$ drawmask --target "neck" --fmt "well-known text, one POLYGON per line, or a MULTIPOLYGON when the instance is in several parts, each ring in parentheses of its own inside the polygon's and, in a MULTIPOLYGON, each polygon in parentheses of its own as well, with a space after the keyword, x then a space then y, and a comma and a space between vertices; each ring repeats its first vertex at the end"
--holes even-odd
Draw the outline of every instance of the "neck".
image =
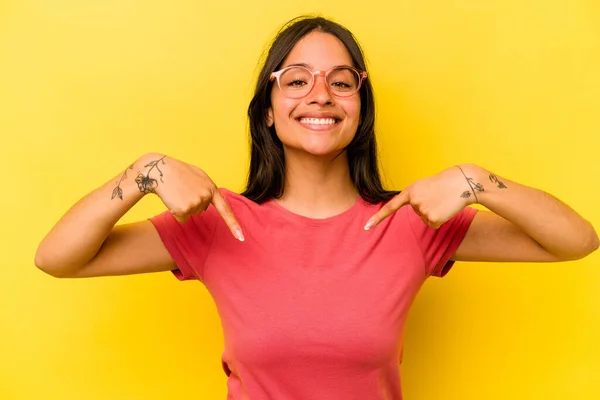
POLYGON ((345 152, 336 157, 322 157, 286 149, 285 158, 286 162, 285 183, 283 194, 278 202, 287 209, 297 214, 312 218, 326 218, 343 212, 351 207, 359 199, 359 195, 351 180, 348 164, 347 153, 345 152))

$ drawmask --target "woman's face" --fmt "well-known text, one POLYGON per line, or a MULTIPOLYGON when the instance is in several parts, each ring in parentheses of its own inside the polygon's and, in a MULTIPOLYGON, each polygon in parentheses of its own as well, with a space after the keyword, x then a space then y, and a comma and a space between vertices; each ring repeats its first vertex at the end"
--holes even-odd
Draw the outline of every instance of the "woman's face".
MULTIPOLYGON (((323 76, 317 76, 312 89, 305 97, 298 99, 286 97, 276 84, 273 85, 271 96, 272 105, 268 113, 267 123, 269 127, 274 125, 278 136, 288 151, 297 150, 319 156, 337 155, 351 142, 359 126, 361 105, 359 92, 347 98, 334 97, 329 91, 323 76)), ((313 71, 327 71, 335 66, 343 65, 352 66, 352 58, 341 41, 331 34, 313 31, 297 42, 282 64, 282 69, 292 64, 303 64, 313 71)))

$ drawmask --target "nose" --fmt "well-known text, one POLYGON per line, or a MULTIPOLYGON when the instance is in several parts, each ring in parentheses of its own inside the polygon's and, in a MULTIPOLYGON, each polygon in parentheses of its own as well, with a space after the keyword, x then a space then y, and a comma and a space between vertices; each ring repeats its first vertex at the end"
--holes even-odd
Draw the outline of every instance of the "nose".
POLYGON ((322 105, 334 105, 334 98, 329 90, 324 71, 318 71, 314 76, 314 83, 312 88, 306 98, 307 103, 310 104, 316 103, 322 105))

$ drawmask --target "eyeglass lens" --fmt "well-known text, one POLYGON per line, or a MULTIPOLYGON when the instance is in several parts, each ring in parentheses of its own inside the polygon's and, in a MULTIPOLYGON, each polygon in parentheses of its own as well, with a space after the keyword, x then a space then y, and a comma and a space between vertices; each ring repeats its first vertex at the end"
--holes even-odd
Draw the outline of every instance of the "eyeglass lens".
MULTIPOLYGON (((284 72, 280 77, 280 82, 281 90, 287 95, 293 97, 301 97, 306 95, 311 90, 313 83, 313 76, 307 69, 300 67, 293 67, 284 72)), ((342 97, 346 97, 352 95, 357 91, 360 80, 360 76, 355 70, 344 67, 339 67, 331 70, 327 77, 327 84, 330 90, 336 95, 342 97)))

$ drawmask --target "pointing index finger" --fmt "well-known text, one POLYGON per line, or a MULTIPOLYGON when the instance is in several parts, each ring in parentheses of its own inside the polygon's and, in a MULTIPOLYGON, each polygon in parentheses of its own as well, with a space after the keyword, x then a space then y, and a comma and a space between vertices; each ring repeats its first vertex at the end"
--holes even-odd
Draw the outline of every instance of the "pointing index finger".
POLYGON ((244 242, 245 239, 239 224, 230 206, 226 200, 222 195, 218 189, 216 189, 211 202, 214 206, 217 212, 223 219, 236 239, 244 242))
POLYGON ((375 214, 370 218, 364 227, 365 230, 369 230, 376 226, 383 220, 395 212, 399 209, 406 204, 409 204, 409 200, 408 195, 406 191, 402 191, 394 197, 387 203, 375 214))

